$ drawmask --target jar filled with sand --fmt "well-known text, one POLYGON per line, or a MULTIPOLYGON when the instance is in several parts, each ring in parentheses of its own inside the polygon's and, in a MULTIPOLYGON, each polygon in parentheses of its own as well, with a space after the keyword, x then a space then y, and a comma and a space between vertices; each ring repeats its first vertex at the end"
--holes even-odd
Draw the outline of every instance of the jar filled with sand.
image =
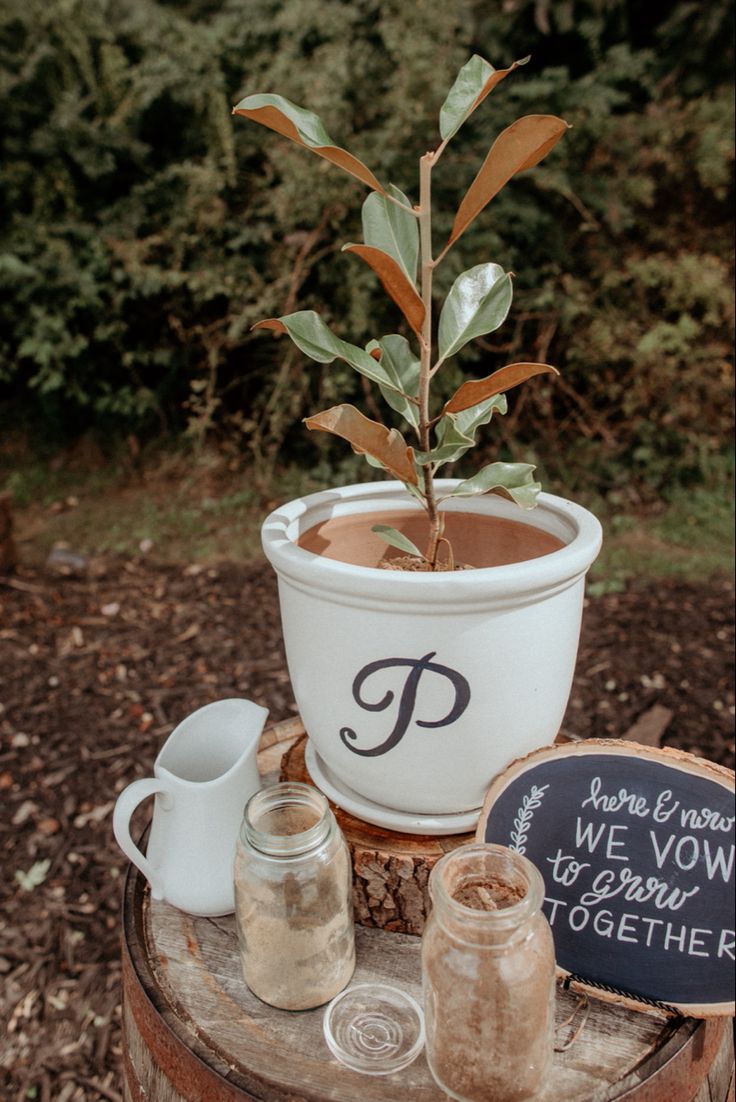
POLYGON ((478 843, 462 846, 444 856, 433 868, 429 883, 432 911, 421 941, 427 1059, 436 1082, 451 1098, 465 1102, 521 1102, 532 1097, 542 1086, 549 1071, 553 1054, 555 963, 552 933, 541 909, 545 890, 539 870, 521 855, 502 846, 478 843))
POLYGON ((355 966, 351 860, 348 848, 325 797, 310 785, 287 781, 256 792, 246 806, 236 850, 234 870, 237 931, 244 979, 254 994, 268 1004, 286 1010, 304 1010, 328 1002, 348 984, 355 966))

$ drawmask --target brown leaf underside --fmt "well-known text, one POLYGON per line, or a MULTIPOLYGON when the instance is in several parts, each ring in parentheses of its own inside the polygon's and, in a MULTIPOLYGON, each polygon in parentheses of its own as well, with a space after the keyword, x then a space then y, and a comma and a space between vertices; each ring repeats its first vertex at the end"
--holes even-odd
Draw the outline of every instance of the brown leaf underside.
POLYGON ((534 167, 554 146, 568 128, 566 121, 553 116, 531 115, 518 120, 500 134, 494 143, 478 173, 462 201, 457 211, 448 245, 455 241, 484 207, 516 173, 534 167))
POLYGON ((387 293, 401 310, 413 331, 420 337, 425 314, 425 307, 419 295, 396 261, 382 250, 362 244, 354 244, 345 247, 344 251, 353 253, 365 261, 377 275, 387 293))
POLYGON ((519 66, 522 63, 516 60, 511 66, 505 69, 495 71, 487 80, 483 88, 474 101, 471 110, 472 114, 488 95, 502 80, 519 66))
POLYGON ((515 363, 500 369, 483 379, 477 380, 470 380, 462 384, 446 404, 442 412, 443 414, 454 413, 470 408, 487 399, 503 392, 537 375, 547 373, 558 375, 558 370, 551 365, 540 363, 515 363))
POLYGON ((232 113, 249 118, 273 130, 339 167, 364 183, 372 189, 384 194, 384 189, 370 170, 357 158, 342 148, 335 146, 312 146, 305 143, 300 136, 296 126, 282 113, 272 105, 251 110, 237 109, 232 113))
POLYGON ((380 461, 389 471, 402 481, 415 485, 418 481, 413 458, 413 450, 398 431, 384 426, 367 418, 351 405, 341 404, 303 420, 308 429, 328 431, 348 441, 356 452, 369 454, 380 461))

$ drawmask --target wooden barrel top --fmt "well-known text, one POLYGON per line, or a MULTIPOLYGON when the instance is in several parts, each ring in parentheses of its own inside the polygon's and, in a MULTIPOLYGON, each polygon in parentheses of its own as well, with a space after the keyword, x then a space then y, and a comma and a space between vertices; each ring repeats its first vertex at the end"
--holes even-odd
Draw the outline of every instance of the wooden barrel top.
MULTIPOLYGON (((124 896, 123 973, 125 1098, 130 1102, 245 1102, 397 1102, 448 1102, 431 1077, 424 1054, 402 1072, 380 1077, 362 1076, 343 1067, 330 1054, 322 1038, 322 1009, 293 1013, 272 1009, 252 995, 242 978, 233 916, 212 919, 192 917, 151 898, 142 875, 130 868, 124 896)), ((726 1102, 732 1078, 733 1051, 730 1029, 722 1018, 704 1022, 630 1010, 591 1000, 583 1029, 567 1050, 556 1053, 552 1074, 539 1102, 726 1102)), ((376 981, 394 984, 421 999, 419 937, 356 926, 357 966, 352 983, 376 981)), ((277 779, 282 752, 302 733, 299 721, 288 721, 266 731, 258 761, 265 780, 277 779)), ((575 994, 559 989, 557 1002, 558 1044, 570 1040, 578 1018, 565 1025, 580 1003, 575 994)))

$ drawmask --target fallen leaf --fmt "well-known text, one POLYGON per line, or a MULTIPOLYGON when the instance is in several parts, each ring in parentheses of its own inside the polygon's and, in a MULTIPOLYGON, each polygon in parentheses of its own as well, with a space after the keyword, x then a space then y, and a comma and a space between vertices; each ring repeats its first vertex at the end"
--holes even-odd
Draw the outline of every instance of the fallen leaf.
POLYGON ((48 874, 51 864, 51 859, 45 859, 34 863, 28 871, 16 870, 14 874, 14 878, 20 885, 23 891, 31 891, 42 884, 45 880, 48 874))
POLYGON ((12 818, 12 825, 19 826, 26 822, 35 812, 39 810, 38 806, 33 800, 25 800, 19 807, 12 818))
POLYGON ((77 828, 81 828, 91 823, 100 822, 108 816, 114 807, 116 801, 111 801, 95 807, 89 812, 77 815, 72 824, 77 828))
POLYGON ((201 629, 199 623, 193 623, 183 631, 180 635, 176 636, 174 642, 179 643, 189 641, 198 635, 201 629))

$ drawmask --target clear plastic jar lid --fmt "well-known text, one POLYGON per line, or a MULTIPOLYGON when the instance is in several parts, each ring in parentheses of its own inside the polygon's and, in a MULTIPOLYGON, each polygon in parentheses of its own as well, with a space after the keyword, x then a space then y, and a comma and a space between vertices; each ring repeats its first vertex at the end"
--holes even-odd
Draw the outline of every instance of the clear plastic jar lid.
POLYGON ((353 1070, 367 1075, 387 1075, 402 1069, 410 1064, 425 1046, 424 1014, 416 1000, 406 993, 389 985, 367 983, 349 987, 334 998, 325 1010, 323 1026, 326 1043, 334 1056, 342 1063, 353 1070))

